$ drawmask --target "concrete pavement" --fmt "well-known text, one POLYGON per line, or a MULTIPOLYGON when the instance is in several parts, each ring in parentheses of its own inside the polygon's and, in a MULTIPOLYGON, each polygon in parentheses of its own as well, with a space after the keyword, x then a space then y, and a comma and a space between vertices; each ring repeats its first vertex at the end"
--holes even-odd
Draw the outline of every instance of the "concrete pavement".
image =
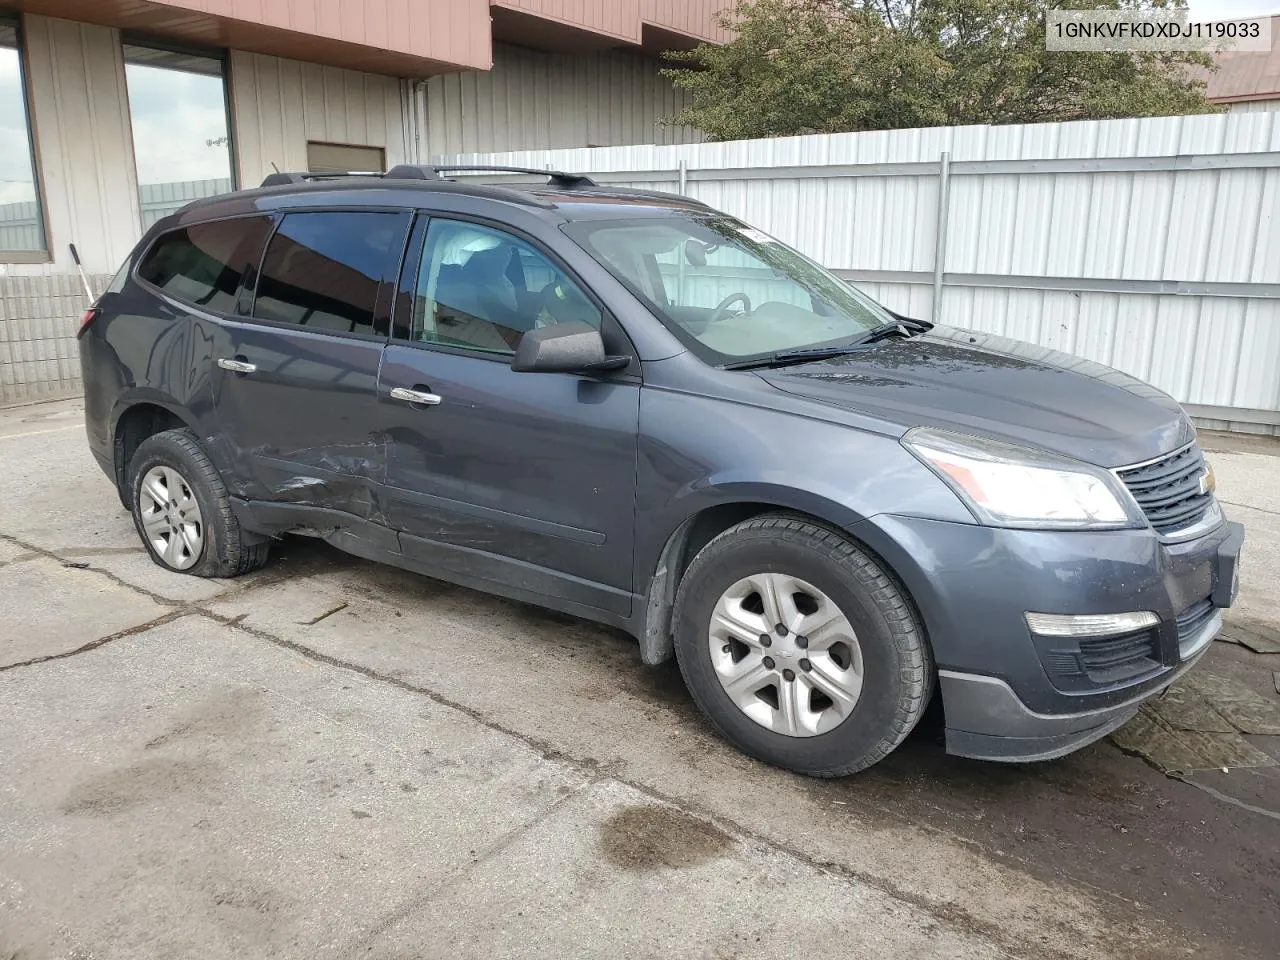
MULTIPOLYGON (((85 449, 78 402, 0 410, 0 704, 0 958, 657 956, 726 957, 1136 957, 1269 955, 1280 910, 1280 821, 1247 808, 1280 811, 1280 781, 1273 768, 1229 773, 1196 785, 1173 781, 1105 743, 1049 765, 1006 767, 945 758, 928 723, 890 760, 860 777, 826 783, 790 776, 749 760, 711 735, 671 669, 642 668, 633 641, 613 631, 350 558, 314 541, 287 539, 268 568, 236 581, 204 581, 166 573, 149 561, 112 489, 85 449)), ((1273 583, 1280 565, 1280 458, 1206 436, 1224 498, 1250 531, 1239 615, 1280 624, 1273 583)), ((1273 686, 1268 658, 1220 643, 1210 652, 1213 668, 1261 690, 1273 686)), ((1275 737, 1253 741, 1276 756, 1275 737)))

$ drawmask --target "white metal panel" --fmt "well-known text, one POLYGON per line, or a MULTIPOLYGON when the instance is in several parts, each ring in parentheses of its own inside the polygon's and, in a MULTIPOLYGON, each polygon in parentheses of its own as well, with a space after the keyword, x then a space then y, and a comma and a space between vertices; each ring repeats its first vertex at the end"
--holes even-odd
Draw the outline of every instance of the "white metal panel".
POLYGON ((307 141, 383 148, 389 165, 409 161, 402 119, 399 81, 383 76, 232 50, 229 74, 233 130, 241 185, 256 186, 276 166, 282 170, 307 170, 307 141))
MULTIPOLYGON (((1233 424, 1280 414, 1280 298, 1034 289, 1035 278, 1088 281, 1280 284, 1280 167, 1264 169, 1197 169, 1043 173, 1029 170, 952 175, 942 319, 951 324, 1015 337, 1117 367, 1156 384, 1187 404, 1239 409, 1233 424), (1008 286, 955 286, 956 273, 1012 277, 1008 286)), ((799 178, 783 169, 763 178, 734 176, 733 170, 845 164, 935 163, 946 149, 954 162, 1102 158, 1149 158, 1166 162, 1182 155, 1274 154, 1280 150, 1280 112, 1261 112, 1055 124, 868 132, 737 142, 579 150, 543 150, 467 156, 467 160, 607 173, 674 171, 683 162, 691 173, 688 194, 747 220, 839 271, 909 271, 921 282, 865 281, 858 285, 893 308, 929 317, 938 196, 936 175, 815 176, 799 178), (698 179, 698 171, 724 170, 726 179, 698 179)))
POLYGON ((30 102, 53 262, 48 266, 10 268, 19 275, 41 275, 73 269, 68 245, 74 242, 90 271, 113 271, 138 238, 140 226, 122 52, 117 31, 103 27, 29 15, 24 20, 30 102))

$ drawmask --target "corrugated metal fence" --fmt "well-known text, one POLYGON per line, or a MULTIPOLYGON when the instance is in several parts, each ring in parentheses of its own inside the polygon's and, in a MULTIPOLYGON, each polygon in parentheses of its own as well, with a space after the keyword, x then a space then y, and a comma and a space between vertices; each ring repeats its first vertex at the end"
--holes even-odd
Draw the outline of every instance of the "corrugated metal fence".
MULTIPOLYGON (((144 231, 160 219, 177 210, 193 200, 228 192, 233 189, 232 180, 226 178, 139 185, 142 227, 144 231)), ((46 240, 40 228, 38 205, 33 202, 0 204, 0 250, 41 250, 46 240)))
POLYGON ((954 325, 1007 335, 1121 368, 1171 393, 1207 425, 1280 434, 1280 113, 1237 114, 996 127, 977 126, 844 134, 726 143, 453 155, 448 162, 505 164, 592 172, 601 180, 686 193, 757 225, 839 273, 894 309, 954 325))
POLYGON ((44 240, 39 223, 39 208, 35 202, 17 202, 0 205, 0 250, 11 251, 35 251, 43 248, 44 240))
POLYGON ((233 189, 232 181, 228 178, 139 185, 139 194, 143 232, 149 229, 154 223, 196 199, 227 193, 233 189))

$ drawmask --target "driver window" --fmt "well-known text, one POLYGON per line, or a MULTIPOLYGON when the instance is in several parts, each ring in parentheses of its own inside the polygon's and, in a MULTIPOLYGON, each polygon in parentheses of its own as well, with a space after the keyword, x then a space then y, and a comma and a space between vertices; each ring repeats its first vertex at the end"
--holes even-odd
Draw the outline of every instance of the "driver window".
POLYGON ((465 222, 433 218, 428 229, 419 268, 413 314, 413 340, 501 354, 512 354, 523 333, 539 327, 580 320, 600 329, 602 315, 572 279, 529 244, 503 231, 465 222))

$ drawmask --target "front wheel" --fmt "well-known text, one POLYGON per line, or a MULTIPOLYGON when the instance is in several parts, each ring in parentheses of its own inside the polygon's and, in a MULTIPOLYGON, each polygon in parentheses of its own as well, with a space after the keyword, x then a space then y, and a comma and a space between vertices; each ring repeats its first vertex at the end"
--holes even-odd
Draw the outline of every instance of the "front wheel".
POLYGON ((711 541, 693 560, 681 582, 676 601, 675 642, 679 666, 695 701, 724 736, 748 754, 780 767, 812 776, 838 776, 865 769, 889 754, 913 729, 927 705, 933 682, 933 662, 916 614, 900 588, 875 559, 839 533, 795 516, 767 515, 740 523, 711 541))
POLYGON ((184 428, 157 433, 142 442, 133 456, 129 470, 135 526, 154 562, 166 569, 209 578, 235 577, 247 573, 266 563, 270 542, 254 542, 242 529, 231 508, 228 493, 222 479, 193 434, 184 428))

